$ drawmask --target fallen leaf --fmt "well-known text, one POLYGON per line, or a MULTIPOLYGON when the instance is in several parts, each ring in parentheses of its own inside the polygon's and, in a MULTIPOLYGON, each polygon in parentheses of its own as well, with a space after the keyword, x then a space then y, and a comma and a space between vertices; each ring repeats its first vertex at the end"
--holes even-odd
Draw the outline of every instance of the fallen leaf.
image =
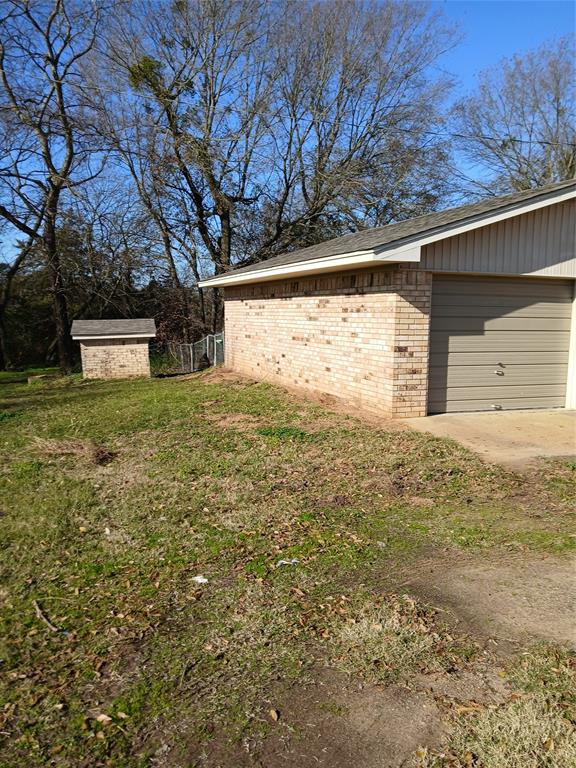
POLYGON ((96 721, 103 724, 108 724, 112 722, 112 718, 106 714, 102 713, 96 717, 96 721))
POLYGON ((269 710, 269 714, 271 718, 274 722, 278 721, 280 716, 278 710, 274 709, 269 710))

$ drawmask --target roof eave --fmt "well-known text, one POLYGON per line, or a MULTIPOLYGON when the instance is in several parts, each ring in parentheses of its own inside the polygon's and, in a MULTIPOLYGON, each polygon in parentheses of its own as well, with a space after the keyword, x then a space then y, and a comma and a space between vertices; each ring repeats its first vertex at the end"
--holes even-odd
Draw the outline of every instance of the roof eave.
POLYGON ((236 274, 232 273, 205 280, 198 283, 200 288, 217 287, 230 287, 237 285, 265 282, 322 273, 339 272, 353 268, 361 268, 379 264, 409 261, 419 261, 420 257, 419 249, 412 247, 396 249, 394 253, 387 253, 381 256, 377 255, 373 250, 340 254, 332 257, 324 257, 317 259, 272 267, 252 272, 236 274))
POLYGON ((394 242, 374 249, 375 255, 382 255, 392 246, 398 248, 402 243, 405 248, 410 243, 421 248, 426 245, 462 234, 472 230, 500 222, 519 215, 523 215, 554 204, 558 204, 576 198, 576 188, 565 192, 561 190, 550 193, 545 197, 536 200, 528 201, 470 217, 420 233, 412 238, 394 242))
POLYGON ((367 267, 377 264, 388 264, 420 261, 422 247, 428 244, 453 237, 475 229, 495 223, 551 205, 560 203, 576 197, 576 188, 567 191, 559 190, 538 199, 528 201, 481 214, 420 233, 412 237, 379 246, 369 250, 345 253, 329 257, 324 257, 246 272, 230 273, 206 279, 197 283, 200 288, 221 288, 300 277, 309 275, 344 271, 349 269, 367 267))
POLYGON ((80 341, 85 340, 94 340, 117 339, 153 338, 155 339, 156 333, 127 333, 118 333, 114 334, 110 333, 106 334, 73 334, 71 339, 80 341))

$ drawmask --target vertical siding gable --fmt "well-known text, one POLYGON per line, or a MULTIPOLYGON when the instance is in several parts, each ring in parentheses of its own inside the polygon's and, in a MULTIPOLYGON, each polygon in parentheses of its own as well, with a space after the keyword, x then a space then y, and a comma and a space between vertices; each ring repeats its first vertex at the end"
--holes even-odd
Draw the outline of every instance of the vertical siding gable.
POLYGON ((428 245, 423 248, 422 260, 415 268, 443 272, 463 272, 484 274, 527 275, 537 275, 555 277, 576 277, 576 202, 571 200, 524 214, 428 245))

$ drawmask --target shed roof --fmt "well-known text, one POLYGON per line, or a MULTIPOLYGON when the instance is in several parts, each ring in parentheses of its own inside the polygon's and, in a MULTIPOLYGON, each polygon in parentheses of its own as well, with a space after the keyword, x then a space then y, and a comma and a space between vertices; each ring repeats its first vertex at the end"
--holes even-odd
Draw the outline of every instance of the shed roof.
MULTIPOLYGON (((282 254, 202 281, 201 286, 240 284, 244 275, 247 281, 256 282, 260 279, 268 279, 264 273, 283 267, 298 266, 308 262, 315 263, 346 255, 370 254, 373 258, 382 253, 417 245, 426 237, 429 243, 456 234, 455 230, 462 225, 483 226, 497 216, 515 215, 536 204, 550 204, 569 193, 572 198, 576 192, 576 179, 499 197, 490 197, 474 203, 429 214, 381 227, 368 229, 338 237, 313 246, 282 254)), ((398 261, 417 261, 417 258, 399 258, 398 261)), ((289 270, 285 268, 284 273, 289 277, 289 270)), ((344 262, 340 269, 348 268, 344 262)), ((386 259, 393 262, 394 258, 386 259)))
POLYGON ((155 321, 151 318, 143 318, 139 319, 85 320, 74 320, 72 324, 71 334, 74 339, 102 338, 149 337, 156 337, 156 332, 155 321))

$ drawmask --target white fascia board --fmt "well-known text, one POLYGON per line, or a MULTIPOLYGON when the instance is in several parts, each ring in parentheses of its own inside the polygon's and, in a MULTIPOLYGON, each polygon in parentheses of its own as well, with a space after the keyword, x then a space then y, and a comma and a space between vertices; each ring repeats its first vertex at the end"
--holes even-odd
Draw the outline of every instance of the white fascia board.
POLYGON ((337 255, 332 257, 326 257, 305 261, 265 268, 251 272, 225 275, 199 282, 198 286, 203 288, 222 287, 276 280, 300 276, 312 273, 342 271, 351 267, 367 266, 381 259, 376 259, 372 250, 337 255))
MULTIPOLYGON (((411 244, 415 247, 420 247, 490 225, 549 206, 560 203, 576 198, 576 190, 572 190, 563 194, 537 202, 525 204, 504 212, 489 214, 472 222, 461 224, 448 225, 444 230, 417 239, 411 244)), ((382 257, 386 255, 389 244, 374 249, 375 254, 382 257)), ((395 254, 395 248, 390 252, 395 254)))
POLYGON ((124 339, 148 338, 155 338, 156 334, 144 333, 132 334, 122 333, 124 334, 90 335, 73 335, 71 339, 80 341, 97 340, 124 339))
POLYGON ((373 250, 346 253, 331 257, 322 257, 317 259, 272 267, 245 273, 224 275, 218 278, 198 282, 200 288, 221 287, 270 281, 321 273, 338 272, 357 267, 364 267, 389 263, 396 263, 420 260, 420 249, 412 245, 391 251, 382 256, 377 256, 373 250))

